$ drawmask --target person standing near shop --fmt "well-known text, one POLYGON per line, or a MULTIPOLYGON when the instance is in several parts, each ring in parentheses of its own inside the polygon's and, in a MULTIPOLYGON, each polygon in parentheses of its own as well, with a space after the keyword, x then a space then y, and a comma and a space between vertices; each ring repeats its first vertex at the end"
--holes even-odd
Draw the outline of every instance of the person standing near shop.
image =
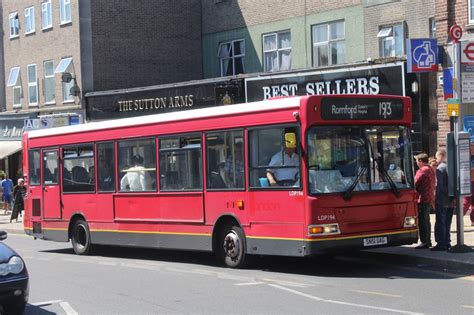
POLYGON ((433 169, 428 162, 428 155, 425 153, 421 153, 415 156, 416 162, 419 168, 416 173, 415 178, 415 188, 419 194, 418 205, 418 215, 419 235, 421 244, 416 247, 418 249, 426 249, 431 247, 431 233, 430 212, 432 208, 432 205, 435 201, 435 174, 433 169))
POLYGON ((24 179, 20 178, 19 180, 18 178, 18 184, 14 189, 13 193, 14 203, 11 216, 10 221, 14 220, 18 221, 18 215, 22 216, 21 215, 21 214, 24 209, 24 199, 27 191, 25 185, 24 179))
POLYGON ((3 173, 0 177, 1 181, 1 184, 3 192, 2 194, 3 206, 4 214, 7 214, 10 209, 11 202, 12 200, 11 198, 13 190, 13 183, 11 179, 9 179, 7 174, 3 175, 3 173))
POLYGON ((436 157, 438 164, 436 171, 436 183, 435 206, 436 219, 435 224, 435 240, 437 244, 430 250, 437 251, 444 251, 450 248, 450 230, 454 211, 453 202, 453 198, 448 196, 448 177, 446 159, 446 149, 439 149, 436 153, 436 157))

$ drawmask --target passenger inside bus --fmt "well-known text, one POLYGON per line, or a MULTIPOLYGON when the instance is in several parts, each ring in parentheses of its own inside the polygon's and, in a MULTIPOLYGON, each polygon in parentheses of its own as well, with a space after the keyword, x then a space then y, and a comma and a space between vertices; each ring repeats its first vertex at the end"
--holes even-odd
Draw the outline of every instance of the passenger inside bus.
POLYGON ((298 182, 299 160, 299 156, 296 151, 296 133, 285 133, 285 147, 281 150, 273 155, 268 166, 266 174, 270 186, 293 186, 298 182))
POLYGON ((234 146, 234 150, 227 156, 224 167, 224 174, 225 182, 229 184, 230 187, 237 188, 243 188, 244 170, 243 147, 242 142, 237 142, 234 146))
POLYGON ((120 185, 121 190, 139 191, 143 191, 150 190, 151 184, 151 180, 148 174, 143 166, 143 159, 140 155, 136 155, 132 157, 132 162, 133 166, 124 171, 127 173, 122 177, 120 185))

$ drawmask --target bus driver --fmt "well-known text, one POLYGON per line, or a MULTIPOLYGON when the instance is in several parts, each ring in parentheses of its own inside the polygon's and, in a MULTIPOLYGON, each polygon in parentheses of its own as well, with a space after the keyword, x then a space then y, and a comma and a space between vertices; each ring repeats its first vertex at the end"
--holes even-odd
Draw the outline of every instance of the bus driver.
POLYGON ((271 186, 293 186, 297 181, 297 176, 299 168, 299 156, 296 152, 296 135, 293 133, 285 133, 285 148, 273 155, 268 166, 272 168, 267 169, 267 179, 271 186))

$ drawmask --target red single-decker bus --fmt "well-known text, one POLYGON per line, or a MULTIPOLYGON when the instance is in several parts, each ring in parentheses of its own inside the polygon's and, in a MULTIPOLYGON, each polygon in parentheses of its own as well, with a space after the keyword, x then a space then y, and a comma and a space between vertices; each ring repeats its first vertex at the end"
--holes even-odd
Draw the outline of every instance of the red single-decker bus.
POLYGON ((213 251, 229 267, 244 267, 249 255, 270 255, 307 256, 331 251, 411 244, 417 242, 417 215, 410 133, 412 114, 411 100, 406 97, 383 95, 324 95, 282 98, 251 103, 176 112, 26 132, 23 139, 25 176, 28 184, 28 195, 25 205, 24 227, 27 234, 45 240, 70 241, 76 254, 88 254, 94 244, 190 250, 213 251))

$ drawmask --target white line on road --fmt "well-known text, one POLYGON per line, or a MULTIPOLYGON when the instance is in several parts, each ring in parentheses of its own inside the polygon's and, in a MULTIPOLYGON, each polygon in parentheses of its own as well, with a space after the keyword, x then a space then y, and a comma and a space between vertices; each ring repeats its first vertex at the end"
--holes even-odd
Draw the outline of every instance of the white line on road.
POLYGON ((68 302, 61 302, 60 305, 66 313, 68 315, 78 315, 78 314, 71 306, 68 302))
POLYGON ((402 296, 400 295, 390 294, 378 292, 369 291, 357 290, 350 290, 353 292, 364 294, 378 295, 381 296, 390 297, 401 298, 402 296))
POLYGON ((314 300, 327 303, 337 304, 365 308, 372 309, 380 311, 385 311, 406 314, 411 314, 413 315, 418 314, 422 314, 420 313, 413 312, 407 311, 394 309, 381 307, 372 306, 368 305, 351 303, 347 302, 333 300, 329 300, 325 299, 298 291, 277 285, 273 284, 269 284, 270 286, 301 296, 314 300))
POLYGON ((462 307, 466 308, 470 308, 474 309, 474 306, 468 305, 462 305, 462 307))
POLYGON ((258 285, 263 284, 263 282, 251 282, 247 283, 240 283, 234 284, 237 286, 243 286, 258 285))
POLYGON ((261 279, 268 282, 278 283, 277 284, 289 286, 296 287, 304 288, 307 287, 313 287, 316 285, 311 284, 307 284, 298 282, 294 282, 290 281, 281 280, 266 278, 261 279))
POLYGON ((52 301, 47 301, 34 303, 30 303, 30 305, 36 306, 38 307, 45 306, 53 304, 61 303, 63 301, 61 300, 50 300, 52 301))

